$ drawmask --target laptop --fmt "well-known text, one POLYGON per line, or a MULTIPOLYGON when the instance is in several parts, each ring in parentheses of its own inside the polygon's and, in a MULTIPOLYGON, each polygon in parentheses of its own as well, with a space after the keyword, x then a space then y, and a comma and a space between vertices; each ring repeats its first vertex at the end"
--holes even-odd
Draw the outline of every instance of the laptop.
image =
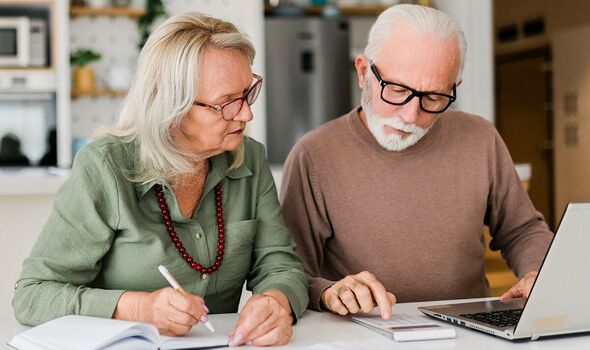
POLYGON ((497 300, 475 302, 443 304, 418 308, 425 314, 453 324, 470 328, 511 340, 535 340, 541 337, 590 331, 590 299, 588 292, 590 288, 590 280, 588 276, 590 269, 590 203, 570 203, 567 207, 554 238, 545 257, 528 299, 514 299, 504 302, 497 300))

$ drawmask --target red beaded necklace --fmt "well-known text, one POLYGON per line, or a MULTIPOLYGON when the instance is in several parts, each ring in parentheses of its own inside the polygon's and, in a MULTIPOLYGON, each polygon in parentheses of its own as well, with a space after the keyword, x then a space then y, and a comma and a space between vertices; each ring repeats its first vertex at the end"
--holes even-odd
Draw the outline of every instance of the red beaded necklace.
POLYGON ((220 183, 215 186, 216 199, 216 206, 218 233, 218 247, 217 254, 214 264, 206 268, 195 261, 186 250, 176 233, 171 220, 166 200, 163 194, 163 189, 160 184, 156 184, 155 189, 161 212, 170 237, 184 260, 194 269, 201 273, 203 279, 207 279, 208 275, 216 271, 220 266, 223 260, 224 250, 224 226, 223 219, 222 194, 220 183))

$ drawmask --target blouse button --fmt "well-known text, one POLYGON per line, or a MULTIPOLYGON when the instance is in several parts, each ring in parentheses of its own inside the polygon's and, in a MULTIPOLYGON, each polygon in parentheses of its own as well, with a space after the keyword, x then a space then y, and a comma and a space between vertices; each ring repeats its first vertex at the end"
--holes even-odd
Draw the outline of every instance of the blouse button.
POLYGON ((196 239, 198 240, 202 238, 203 234, 201 232, 197 232, 195 235, 196 239))

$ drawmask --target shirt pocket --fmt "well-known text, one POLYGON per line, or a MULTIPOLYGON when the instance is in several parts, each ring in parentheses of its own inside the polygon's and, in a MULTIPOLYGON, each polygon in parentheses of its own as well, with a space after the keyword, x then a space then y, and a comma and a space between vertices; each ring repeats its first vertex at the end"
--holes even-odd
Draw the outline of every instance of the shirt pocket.
POLYGON ((225 224, 225 247, 223 261, 218 271, 219 274, 217 284, 218 290, 241 287, 246 279, 250 269, 252 258, 252 249, 258 226, 258 220, 247 220, 235 222, 225 224))

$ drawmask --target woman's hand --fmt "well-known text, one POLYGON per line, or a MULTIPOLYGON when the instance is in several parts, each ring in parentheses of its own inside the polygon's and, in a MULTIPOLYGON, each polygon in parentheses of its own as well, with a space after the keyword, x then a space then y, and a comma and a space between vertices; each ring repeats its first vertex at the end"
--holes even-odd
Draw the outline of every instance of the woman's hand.
POLYGON ((143 292, 125 292, 118 301, 116 308, 113 314, 113 318, 138 322, 150 323, 156 326, 161 334, 175 336, 181 336, 187 334, 193 326, 199 322, 206 322, 208 318, 208 311, 204 303, 203 298, 187 293, 183 293, 168 287, 156 291, 151 293, 143 292))
POLYGON ((282 345, 287 343, 292 335, 292 326, 293 320, 291 308, 287 298, 282 292, 275 290, 270 290, 260 294, 254 295, 247 301, 242 310, 236 327, 230 335, 229 347, 239 346, 243 344, 251 344, 257 346, 282 345))

